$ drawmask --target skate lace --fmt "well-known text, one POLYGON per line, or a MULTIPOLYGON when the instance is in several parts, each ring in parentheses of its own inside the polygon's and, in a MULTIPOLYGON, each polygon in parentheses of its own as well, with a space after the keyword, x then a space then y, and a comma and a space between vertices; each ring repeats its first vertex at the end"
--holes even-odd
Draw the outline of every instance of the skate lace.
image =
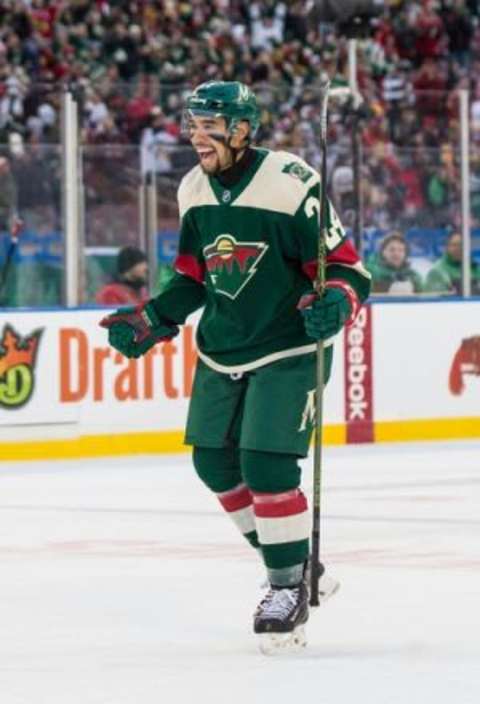
POLYGON ((283 589, 270 589, 262 602, 261 606, 262 612, 264 617, 280 618, 281 619, 288 616, 296 604, 298 599, 299 589, 295 588, 290 589, 287 588, 283 589))

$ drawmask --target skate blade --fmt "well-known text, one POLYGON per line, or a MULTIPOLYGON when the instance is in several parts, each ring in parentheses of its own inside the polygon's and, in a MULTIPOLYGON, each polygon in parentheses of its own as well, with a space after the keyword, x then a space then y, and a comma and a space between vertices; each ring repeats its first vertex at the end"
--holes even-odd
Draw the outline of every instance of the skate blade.
POLYGON ((259 635, 259 648, 261 653, 269 656, 286 654, 300 652, 306 647, 307 643, 305 631, 305 627, 302 625, 295 628, 292 632, 284 633, 265 633, 259 635))

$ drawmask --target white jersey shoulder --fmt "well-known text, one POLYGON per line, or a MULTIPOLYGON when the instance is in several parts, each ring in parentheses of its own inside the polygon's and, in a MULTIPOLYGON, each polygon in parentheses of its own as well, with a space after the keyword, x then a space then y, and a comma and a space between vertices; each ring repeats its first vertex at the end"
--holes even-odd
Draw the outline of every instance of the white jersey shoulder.
POLYGON ((319 176, 317 172, 298 156, 284 151, 267 151, 267 155, 253 178, 245 189, 232 205, 237 206, 252 207, 290 215, 294 215, 312 187, 319 183, 319 176))
POLYGON ((216 205, 217 201, 210 185, 208 177, 203 171, 200 165, 196 165, 182 178, 177 194, 180 216, 181 219, 191 207, 206 205, 216 205))
MULTIPOLYGON (((298 156, 284 151, 274 151, 264 150, 268 152, 260 167, 243 191, 232 203, 230 207, 248 207, 262 209, 292 215, 296 212, 312 187, 319 183, 319 177, 317 172, 298 156)), ((183 178, 178 189, 178 202, 181 219, 193 207, 219 204, 207 178, 199 164, 190 170, 183 178)))

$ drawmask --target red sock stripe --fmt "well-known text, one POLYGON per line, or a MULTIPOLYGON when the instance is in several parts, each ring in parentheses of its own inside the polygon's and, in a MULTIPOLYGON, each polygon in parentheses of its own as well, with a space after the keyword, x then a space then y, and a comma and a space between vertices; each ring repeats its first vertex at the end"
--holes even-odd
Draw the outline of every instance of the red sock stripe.
POLYGON ((267 518, 286 517, 298 514, 307 510, 307 501, 301 490, 297 489, 292 491, 276 494, 253 494, 254 510, 256 516, 260 518, 267 518))
POLYGON ((252 504, 252 496, 250 491, 246 485, 242 484, 231 490, 217 495, 219 500, 226 512, 234 512, 246 508, 252 504))

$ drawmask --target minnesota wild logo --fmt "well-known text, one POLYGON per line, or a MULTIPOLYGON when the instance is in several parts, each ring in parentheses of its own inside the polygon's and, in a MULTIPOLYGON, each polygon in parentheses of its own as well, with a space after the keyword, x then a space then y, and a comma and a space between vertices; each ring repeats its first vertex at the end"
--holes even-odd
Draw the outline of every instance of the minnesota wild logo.
POLYGON ((214 243, 205 247, 203 251, 207 267, 211 280, 215 287, 216 292, 225 295, 234 301, 256 272, 258 264, 268 249, 268 245, 263 242, 238 242, 231 234, 222 234, 215 239, 214 243))
POLYGON ((0 407, 7 409, 16 409, 24 405, 31 397, 34 387, 34 371, 39 342, 43 329, 32 332, 28 337, 23 338, 15 331, 13 327, 8 324, 4 326, 2 338, 0 340, 0 407))

